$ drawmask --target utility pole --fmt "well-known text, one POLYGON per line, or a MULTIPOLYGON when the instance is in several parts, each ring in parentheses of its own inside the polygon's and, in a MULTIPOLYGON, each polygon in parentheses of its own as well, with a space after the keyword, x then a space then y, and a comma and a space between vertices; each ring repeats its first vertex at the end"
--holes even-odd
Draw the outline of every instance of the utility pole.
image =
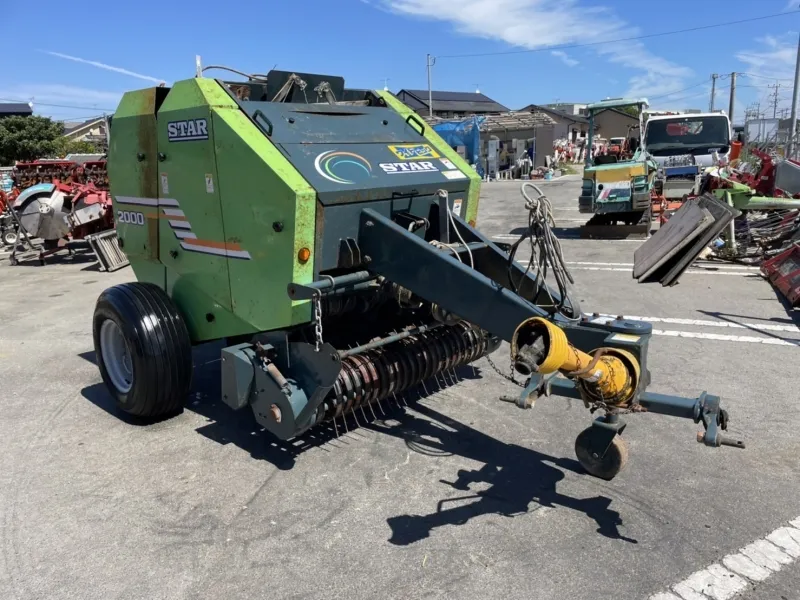
POLYGON ((792 159, 794 155, 795 145, 798 99, 798 89, 800 86, 800 37, 799 35, 798 44, 798 49, 796 63, 795 79, 793 89, 791 110, 790 119, 790 131, 787 150, 787 157, 792 159))
POLYGON ((773 94, 771 94, 773 107, 773 118, 777 118, 777 109, 779 98, 778 92, 781 84, 776 82, 773 86, 767 86, 774 90, 773 94))
POLYGON ((389 89, 388 84, 389 78, 384 78, 384 91, 388 91, 389 89))
POLYGON ((716 85, 716 81, 719 75, 715 73, 711 75, 712 83, 709 112, 713 112, 715 109, 715 99, 716 85))
POLYGON ((729 112, 729 118, 732 124, 734 119, 735 101, 736 77, 737 73, 733 72, 731 75, 730 93, 729 112))
POLYGON ((432 98, 431 75, 431 70, 435 63, 435 59, 436 58, 427 53, 427 61, 426 59, 427 67, 428 90, 429 110, 429 117, 433 117, 433 102, 432 98))

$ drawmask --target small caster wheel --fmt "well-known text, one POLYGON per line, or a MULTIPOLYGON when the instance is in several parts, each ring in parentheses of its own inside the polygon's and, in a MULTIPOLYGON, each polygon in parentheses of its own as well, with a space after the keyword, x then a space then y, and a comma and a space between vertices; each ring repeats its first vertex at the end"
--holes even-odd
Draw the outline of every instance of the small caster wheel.
POLYGON ((583 468, 591 475, 606 480, 611 480, 626 466, 628 459, 628 446, 624 439, 616 433, 604 456, 600 457, 593 449, 595 439, 602 434, 593 427, 589 427, 580 433, 575 442, 575 450, 578 460, 583 468))

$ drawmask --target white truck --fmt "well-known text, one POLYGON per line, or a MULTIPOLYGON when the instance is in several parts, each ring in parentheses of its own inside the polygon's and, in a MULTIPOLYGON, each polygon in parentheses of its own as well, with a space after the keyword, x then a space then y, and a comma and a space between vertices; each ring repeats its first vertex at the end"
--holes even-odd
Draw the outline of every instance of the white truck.
POLYGON ((721 161, 727 162, 731 147, 731 124, 728 115, 721 111, 705 113, 645 113, 644 147, 660 167, 655 185, 657 193, 669 199, 680 199, 685 195, 697 191, 696 187, 703 169, 714 166, 721 161))

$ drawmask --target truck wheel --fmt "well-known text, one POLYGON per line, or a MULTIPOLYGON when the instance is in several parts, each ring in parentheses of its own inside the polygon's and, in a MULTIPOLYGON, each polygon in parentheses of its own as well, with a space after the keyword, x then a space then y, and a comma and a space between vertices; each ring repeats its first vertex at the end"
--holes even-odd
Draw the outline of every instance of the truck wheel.
POLYGON ((192 349, 188 332, 182 317, 172 301, 161 288, 149 283, 128 283, 112 287, 104 291, 98 299, 93 318, 93 335, 96 358, 103 379, 120 410, 137 417, 156 418, 178 414, 183 410, 183 402, 190 390, 192 375, 192 349))

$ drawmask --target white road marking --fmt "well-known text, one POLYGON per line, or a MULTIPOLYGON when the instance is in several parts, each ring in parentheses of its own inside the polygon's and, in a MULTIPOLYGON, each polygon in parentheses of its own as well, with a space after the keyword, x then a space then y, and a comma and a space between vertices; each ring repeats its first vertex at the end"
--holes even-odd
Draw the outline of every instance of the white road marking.
MULTIPOLYGON (((684 272, 684 274, 721 275, 733 275, 742 277, 750 275, 750 273, 742 271, 718 271, 691 269, 684 272)), ((588 271, 605 271, 624 272, 631 273, 633 268, 612 267, 575 267, 571 270, 588 271)))
POLYGON ((558 222, 579 222, 583 223, 587 222, 587 219, 579 219, 565 218, 557 217, 554 219, 558 222))
MULTIPOLYGON (((601 240, 604 244, 620 242, 627 243, 635 243, 642 244, 647 240, 641 239, 621 239, 619 240, 601 240)), ((520 235, 502 234, 491 236, 491 239, 504 240, 515 240, 519 239, 520 235)), ((559 238, 560 241, 579 241, 583 242, 592 240, 585 240, 577 237, 575 238, 559 238)))
MULTIPOLYGON (((668 318, 623 315, 625 319, 655 323, 660 323, 684 325, 703 327, 718 327, 738 329, 746 329, 768 331, 800 333, 800 327, 793 325, 780 325, 756 323, 735 323, 723 321, 701 320, 696 319, 668 318)), ((614 318, 618 315, 606 314, 601 314, 601 316, 614 318)))
MULTIPOLYGON (((732 265, 708 262, 698 262, 693 263, 693 267, 701 269, 705 268, 709 268, 709 270, 717 269, 730 270, 744 270, 748 271, 759 272, 759 268, 742 265, 732 265)), ((566 262, 567 265, 603 266, 620 266, 633 267, 634 263, 599 262, 598 262, 566 262)))
POLYGON ((786 566, 795 562, 800 556, 800 517, 789 523, 789 526, 782 526, 766 536, 744 547, 737 552, 723 557, 721 561, 694 573, 682 581, 672 586, 670 591, 657 593, 650 596, 648 600, 728 600, 749 587, 763 581, 786 566))
MULTIPOLYGON (((632 265, 628 267, 596 266, 577 266, 580 265, 605 264, 613 264, 624 265, 627 263, 586 263, 566 262, 571 271, 602 271, 623 272, 632 273, 632 265)), ((750 271, 738 270, 740 271, 707 270, 699 269, 696 267, 685 271, 685 274, 721 275, 748 276, 752 274, 750 271)), ((523 267, 528 265, 530 261, 526 260, 515 261, 523 267)))
POLYGON ((653 329, 653 335, 696 339, 700 339, 746 343, 756 343, 768 345, 789 346, 800 347, 800 340, 788 340, 770 337, 738 336, 707 333, 702 333, 686 331, 664 330, 653 329))

